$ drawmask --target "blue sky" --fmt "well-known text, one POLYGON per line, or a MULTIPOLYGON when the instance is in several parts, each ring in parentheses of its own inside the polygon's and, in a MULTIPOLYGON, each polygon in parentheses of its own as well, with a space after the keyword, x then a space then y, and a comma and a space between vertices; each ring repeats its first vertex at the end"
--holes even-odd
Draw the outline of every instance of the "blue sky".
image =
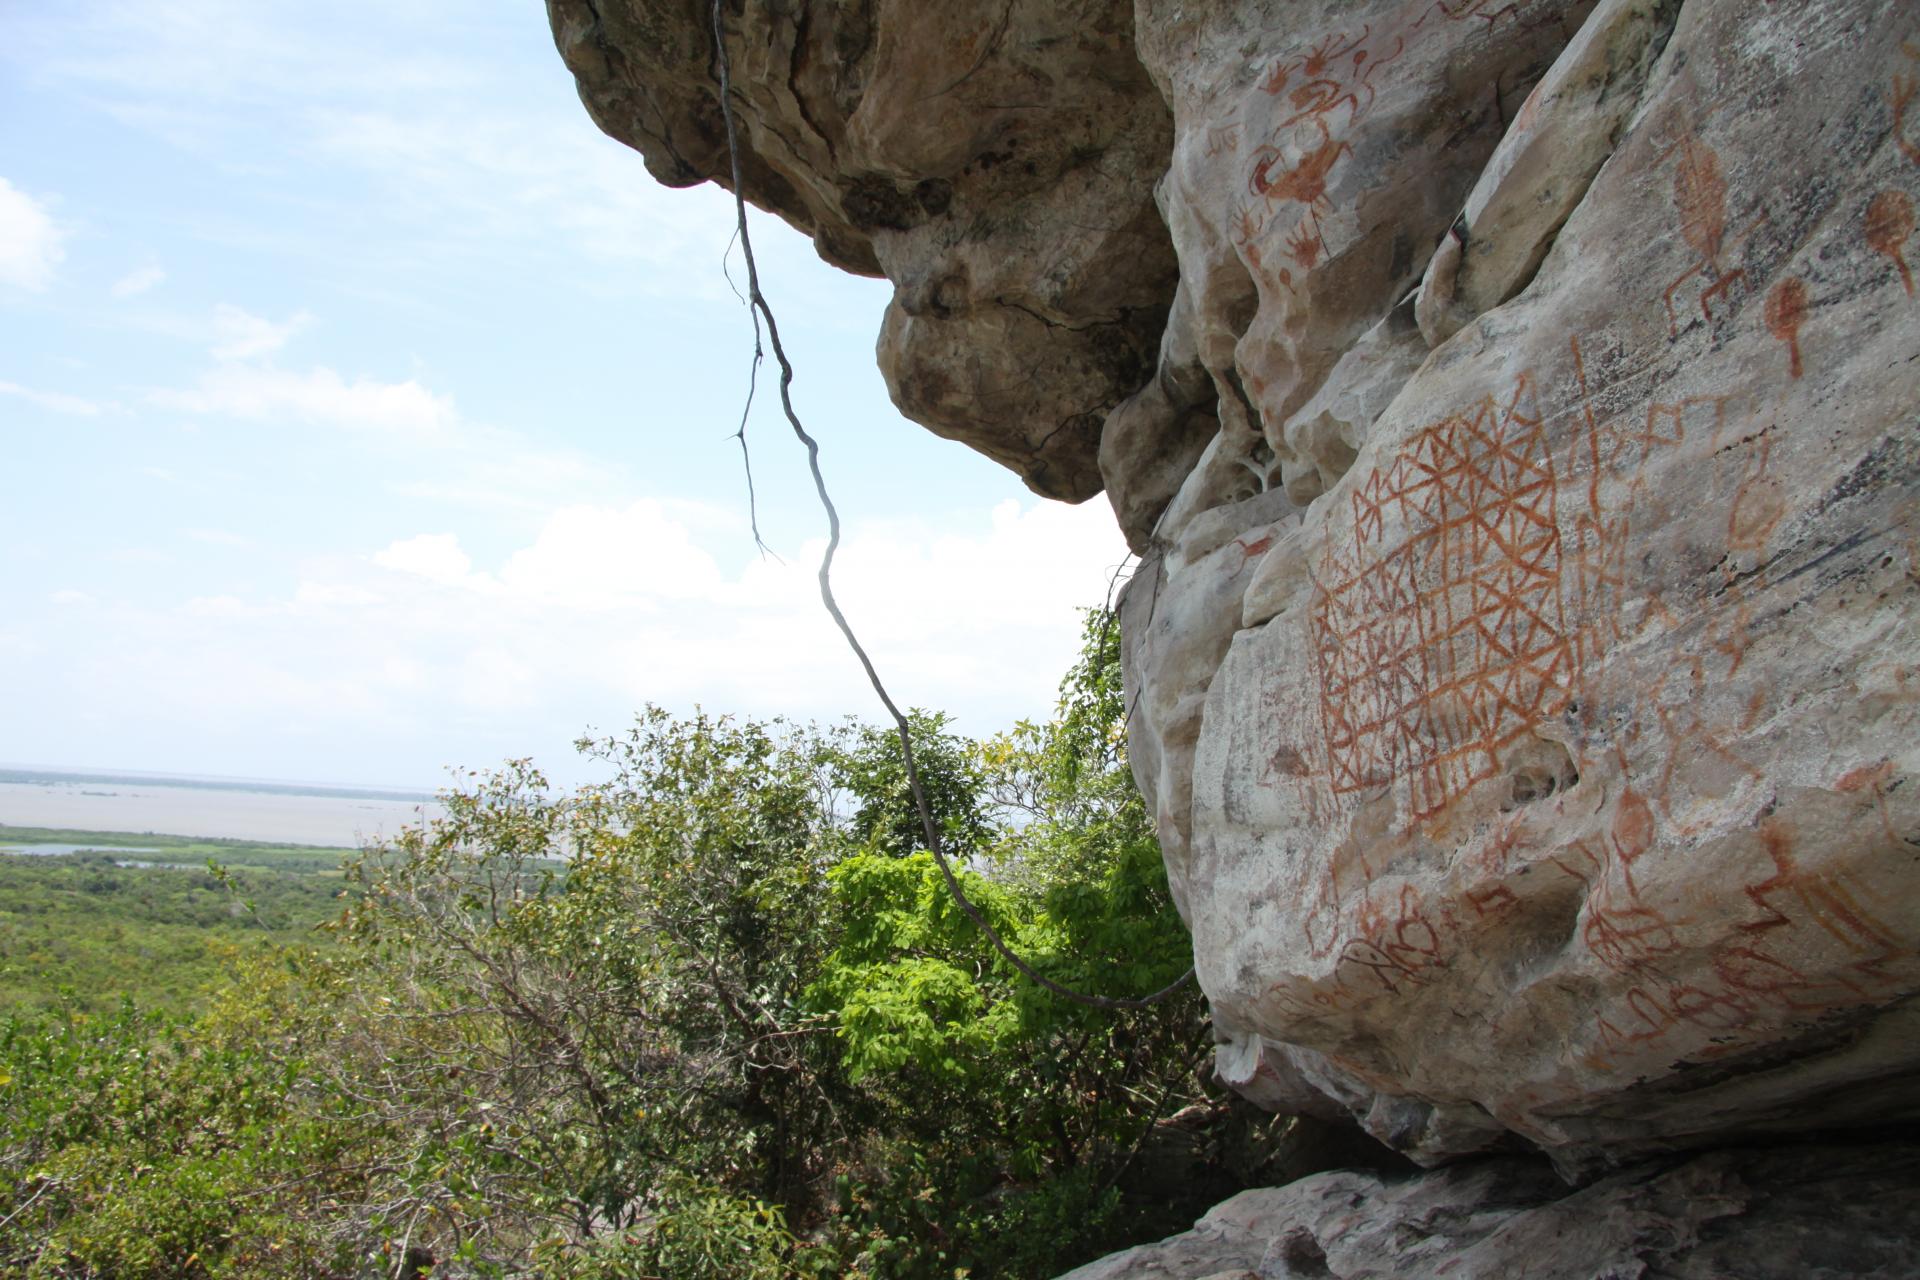
MULTIPOLYGON (((810 574, 825 527, 770 395, 752 424, 764 530, 785 564, 754 555, 732 432, 751 348, 747 317, 720 274, 733 214, 717 188, 673 192, 652 184, 635 154, 599 134, 580 106, 536 4, 391 0, 294 7, 223 0, 83 1, 0 7, 0 540, 0 761, 432 785, 445 769, 523 755, 578 777, 568 744, 584 729, 616 730, 642 701, 763 715, 874 715, 872 698, 817 606, 810 574)), ((871 355, 887 285, 834 272, 781 223, 755 219, 762 272, 801 371, 796 400, 818 436, 849 534, 841 593, 901 700, 954 711, 975 732, 1044 712, 1075 643, 1078 607, 1097 602, 1124 549, 1101 500, 1074 509, 1033 499, 1010 473, 899 418, 871 355)))

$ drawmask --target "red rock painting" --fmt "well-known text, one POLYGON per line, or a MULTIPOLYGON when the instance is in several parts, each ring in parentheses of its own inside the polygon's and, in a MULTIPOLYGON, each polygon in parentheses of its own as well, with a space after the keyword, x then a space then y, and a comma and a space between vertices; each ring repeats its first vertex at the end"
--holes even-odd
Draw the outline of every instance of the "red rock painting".
MULTIPOLYGON (((1356 34, 1342 32, 1323 36, 1309 47, 1275 62, 1259 81, 1261 90, 1284 104, 1266 130, 1266 140, 1253 150, 1247 190, 1260 202, 1300 206, 1283 232, 1284 253, 1298 269, 1310 270, 1327 252, 1319 221, 1328 208, 1327 195, 1332 173, 1340 161, 1352 155, 1351 131, 1370 111, 1378 94, 1374 79, 1381 69, 1397 60, 1405 50, 1404 37, 1378 34, 1369 25, 1356 34)), ((1241 243, 1250 263, 1259 267, 1257 237, 1268 228, 1265 217, 1243 211, 1241 243)), ((1283 283, 1291 283, 1291 270, 1283 271, 1283 283)))
POLYGON ((1679 327, 1674 294, 1697 275, 1706 279, 1698 301, 1703 318, 1710 325, 1713 321, 1712 303, 1747 278, 1744 269, 1724 270, 1722 263, 1728 232, 1728 188, 1717 152, 1689 130, 1668 151, 1675 159, 1672 193, 1681 239, 1694 252, 1695 262, 1666 286, 1664 293, 1671 339, 1678 337, 1679 327))
POLYGON ((1916 219, 1912 199, 1906 192, 1891 188, 1876 195, 1866 207, 1864 219, 1864 240, 1870 248, 1891 260, 1897 269, 1906 292, 1911 297, 1914 293, 1913 275, 1904 255, 1904 245, 1915 229, 1916 219))
POLYGON ((1351 529, 1337 549, 1330 541, 1310 613, 1331 779, 1335 793, 1359 792, 1406 779, 1414 819, 1434 814, 1469 786, 1498 772, 1500 751, 1565 704, 1572 684, 1572 647, 1560 600, 1561 566, 1554 469, 1527 377, 1521 377, 1503 405, 1488 396, 1470 411, 1443 418, 1418 434, 1393 462, 1372 474, 1351 496, 1351 529))
MULTIPOLYGON (((1898 148, 1908 160, 1920 165, 1920 142, 1909 135, 1909 113, 1920 90, 1920 70, 1895 72, 1888 96, 1892 113, 1892 138, 1898 148)), ((1901 51, 1910 62, 1920 66, 1920 42, 1906 41, 1901 44, 1901 51)))
POLYGON ((1798 379, 1803 375, 1803 364, 1798 335, 1805 322, 1809 311, 1808 291, 1804 282, 1797 277, 1787 277, 1776 284, 1767 295, 1765 310, 1765 323, 1770 334, 1788 347, 1791 378, 1798 379))

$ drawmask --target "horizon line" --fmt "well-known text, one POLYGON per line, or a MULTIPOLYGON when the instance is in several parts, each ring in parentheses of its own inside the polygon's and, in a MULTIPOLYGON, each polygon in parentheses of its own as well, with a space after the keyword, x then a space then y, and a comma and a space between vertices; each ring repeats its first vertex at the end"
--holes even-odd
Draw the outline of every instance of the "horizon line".
POLYGON ((401 799, 435 801, 441 789, 412 785, 176 772, 123 768, 0 761, 0 772, 58 779, 89 781, 126 780, 164 785, 197 784, 201 786, 225 786, 229 789, 250 789, 266 786, 324 792, 347 792, 370 793, 401 799))

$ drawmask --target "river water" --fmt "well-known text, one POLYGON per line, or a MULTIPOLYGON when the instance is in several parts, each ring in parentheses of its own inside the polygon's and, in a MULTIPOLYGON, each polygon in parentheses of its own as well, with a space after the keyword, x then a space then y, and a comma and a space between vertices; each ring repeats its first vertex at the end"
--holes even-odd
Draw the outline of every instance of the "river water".
POLYGON ((352 848, 395 835, 401 828, 441 814, 439 806, 417 794, 279 783, 197 778, 150 778, 9 770, 0 773, 0 825, 221 838, 352 848))
MULTIPOLYGON (((115 846, 103 849, 98 844, 83 844, 44 842, 17 844, 4 843, 4 836, 0 836, 0 853, 27 856, 65 856, 85 852, 102 852, 116 854, 145 853, 156 853, 164 851, 157 847, 125 846, 115 846)), ((153 865, 147 862, 136 865, 153 865)))

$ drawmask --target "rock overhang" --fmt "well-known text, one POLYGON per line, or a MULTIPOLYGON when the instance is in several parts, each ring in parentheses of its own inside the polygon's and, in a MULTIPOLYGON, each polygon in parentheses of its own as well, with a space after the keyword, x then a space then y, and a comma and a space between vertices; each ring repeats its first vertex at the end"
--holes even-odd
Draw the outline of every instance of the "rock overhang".
MULTIPOLYGON (((1269 1106, 1347 1113, 1389 1143, 1431 1162, 1524 1140, 1577 1167, 1653 1149, 1907 1115, 1920 1048, 1908 1009, 1920 981, 1920 634, 1920 322, 1911 270, 1920 161, 1920 22, 1894 1, 1760 6, 1733 0, 1327 0, 1229 4, 800 4, 727 10, 750 197, 811 234, 829 262, 894 281, 879 357, 903 411, 1009 465, 1045 495, 1080 501, 1104 489, 1143 562, 1123 605, 1134 770, 1150 800, 1217 1026, 1222 1075, 1269 1106)), ((725 173, 706 7, 644 0, 550 0, 557 39, 597 121, 682 185, 725 173)))

